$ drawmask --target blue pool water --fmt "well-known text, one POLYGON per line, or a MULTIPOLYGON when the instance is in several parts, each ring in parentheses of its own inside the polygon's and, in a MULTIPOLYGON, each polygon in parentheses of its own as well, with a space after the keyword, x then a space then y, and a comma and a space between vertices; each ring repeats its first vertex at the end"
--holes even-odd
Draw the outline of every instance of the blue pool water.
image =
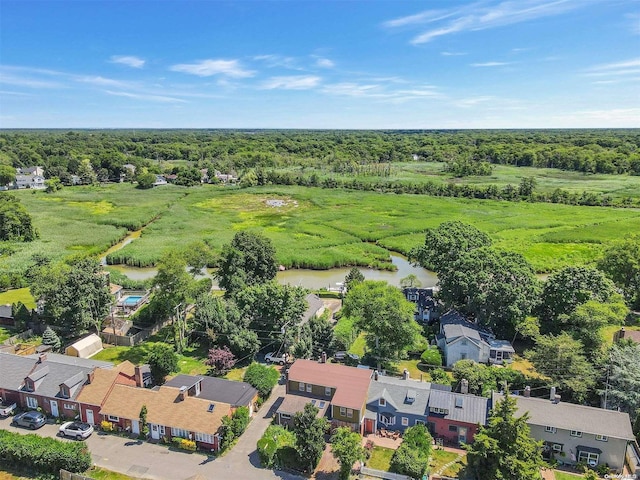
POLYGON ((125 306, 134 306, 138 304, 142 298, 141 296, 129 296, 124 299, 123 304, 125 306))

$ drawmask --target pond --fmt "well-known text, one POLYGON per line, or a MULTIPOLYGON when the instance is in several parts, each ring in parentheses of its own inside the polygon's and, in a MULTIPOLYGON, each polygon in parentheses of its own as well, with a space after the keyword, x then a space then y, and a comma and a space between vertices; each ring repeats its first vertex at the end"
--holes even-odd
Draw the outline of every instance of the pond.
MULTIPOLYGON (((337 282, 343 282, 350 268, 335 268, 327 270, 294 269, 277 272, 277 279, 279 283, 300 286, 310 289, 317 290, 323 288, 336 288, 337 282)), ((413 267, 407 259, 395 253, 390 253, 392 263, 397 267, 397 271, 389 271, 364 268, 359 268, 367 280, 381 280, 396 286, 400 286, 400 280, 411 274, 416 275, 422 287, 431 287, 436 285, 437 277, 435 273, 419 267, 413 267)), ((144 280, 152 278, 157 274, 157 268, 142 268, 123 265, 111 265, 108 267, 120 272, 134 280, 144 280)), ((208 269, 206 276, 211 276, 212 271, 208 269)))

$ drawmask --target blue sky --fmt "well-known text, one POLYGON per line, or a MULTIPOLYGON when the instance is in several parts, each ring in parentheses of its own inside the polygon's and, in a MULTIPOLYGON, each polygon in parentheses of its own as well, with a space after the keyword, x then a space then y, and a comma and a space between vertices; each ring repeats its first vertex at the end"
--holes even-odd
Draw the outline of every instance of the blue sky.
POLYGON ((640 0, 397 0, 196 1, 0 0, 0 128, 353 128, 357 129, 619 127, 640 127, 640 0))

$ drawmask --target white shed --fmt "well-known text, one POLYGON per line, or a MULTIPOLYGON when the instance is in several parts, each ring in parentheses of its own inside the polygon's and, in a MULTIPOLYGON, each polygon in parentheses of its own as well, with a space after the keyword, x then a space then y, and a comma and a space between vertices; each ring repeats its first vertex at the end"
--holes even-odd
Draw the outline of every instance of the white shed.
POLYGON ((65 349, 65 355, 83 358, 89 358, 103 349, 102 341, 99 336, 95 334, 92 334, 77 341, 65 349))

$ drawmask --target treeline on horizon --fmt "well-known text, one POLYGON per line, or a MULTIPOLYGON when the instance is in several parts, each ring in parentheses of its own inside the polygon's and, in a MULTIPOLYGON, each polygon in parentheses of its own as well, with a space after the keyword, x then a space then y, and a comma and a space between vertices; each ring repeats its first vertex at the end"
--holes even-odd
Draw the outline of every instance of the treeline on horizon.
POLYGON ((100 181, 117 181, 126 173, 125 164, 143 167, 154 173, 162 173, 160 161, 186 163, 191 166, 238 173, 255 168, 274 168, 291 166, 330 167, 337 171, 345 164, 352 163, 360 165, 405 162, 471 162, 559 169, 591 173, 640 175, 640 129, 582 130, 436 130, 412 131, 274 130, 0 130, 0 163, 16 167, 43 166, 47 177, 58 177, 64 182, 77 173, 83 159, 89 159, 100 181))

